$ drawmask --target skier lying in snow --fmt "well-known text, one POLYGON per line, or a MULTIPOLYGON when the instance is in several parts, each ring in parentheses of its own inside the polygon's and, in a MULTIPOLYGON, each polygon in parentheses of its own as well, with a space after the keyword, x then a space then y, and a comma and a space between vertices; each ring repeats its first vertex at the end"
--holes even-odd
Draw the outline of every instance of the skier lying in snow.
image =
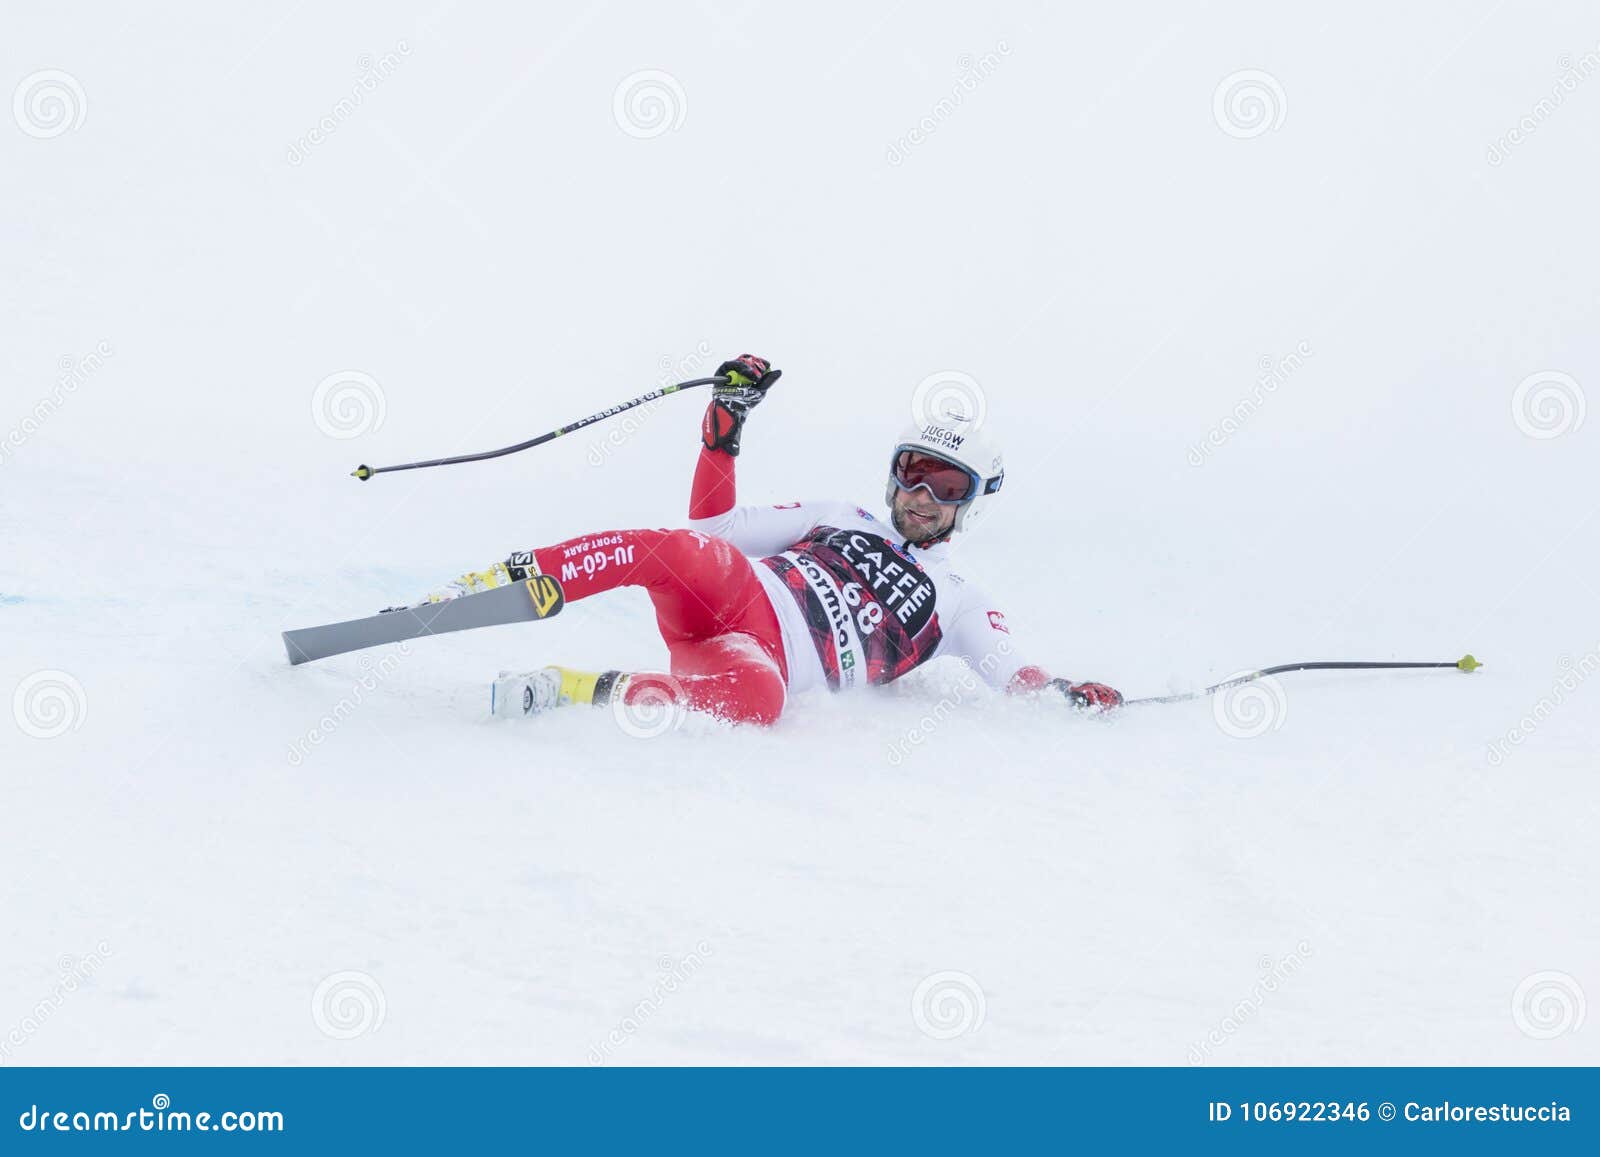
POLYGON ((571 703, 603 705, 669 696, 689 708, 735 722, 775 723, 790 693, 824 685, 838 691, 893 681, 938 654, 963 657, 993 685, 1015 694, 1059 693, 1078 708, 1102 712, 1122 703, 1122 695, 1104 684, 1061 680, 1017 658, 1003 614, 976 588, 949 569, 950 543, 978 502, 999 491, 1004 477, 1001 455, 974 422, 956 416, 907 431, 894 450, 886 495, 893 530, 863 508, 840 502, 803 502, 773 507, 735 506, 735 462, 746 417, 781 375, 765 359, 746 354, 718 368, 731 382, 717 386, 704 418, 689 512, 692 529, 608 531, 516 554, 482 572, 471 572, 428 597, 430 603, 483 591, 542 574, 557 578, 569 602, 624 586, 643 586, 650 595, 670 658, 671 679, 646 673, 589 673, 553 666, 526 675, 504 676, 496 685, 496 711, 528 715, 571 703))

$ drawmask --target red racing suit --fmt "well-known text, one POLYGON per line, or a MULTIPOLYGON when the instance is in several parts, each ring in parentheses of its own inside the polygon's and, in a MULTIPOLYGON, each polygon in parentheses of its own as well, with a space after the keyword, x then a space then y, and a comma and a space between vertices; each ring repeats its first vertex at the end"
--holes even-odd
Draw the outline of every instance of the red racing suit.
POLYGON ((861 507, 839 502, 799 502, 772 507, 736 506, 733 456, 702 447, 695 475, 688 530, 620 530, 576 539, 530 552, 540 571, 560 578, 570 602, 623 585, 642 586, 650 594, 671 659, 672 679, 690 707, 736 721, 771 723, 781 714, 788 692, 824 687, 841 692, 891 682, 938 655, 963 658, 993 687, 1035 691, 1049 676, 1019 656, 1003 614, 981 590, 950 569, 948 540, 924 546, 908 544, 892 527, 861 507))

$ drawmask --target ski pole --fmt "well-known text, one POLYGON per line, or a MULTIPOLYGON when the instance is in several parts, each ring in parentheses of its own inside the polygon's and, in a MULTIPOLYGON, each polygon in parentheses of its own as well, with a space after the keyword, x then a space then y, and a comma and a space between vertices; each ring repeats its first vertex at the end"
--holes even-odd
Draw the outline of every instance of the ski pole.
POLYGON ((1200 690, 1173 695, 1126 700, 1124 705, 1172 703, 1197 699, 1271 675, 1310 670, 1369 670, 1451 668, 1469 673, 1483 666, 1470 653, 1459 660, 1451 662, 1318 661, 1278 665, 1251 672, 1200 690))
POLYGON ((718 385, 727 384, 728 377, 721 375, 685 381, 665 386, 629 401, 619 404, 519 444, 487 452, 389 466, 373 467, 363 464, 350 473, 359 480, 366 481, 376 474, 488 460, 518 452, 540 445, 638 406, 687 389, 712 384, 718 385))

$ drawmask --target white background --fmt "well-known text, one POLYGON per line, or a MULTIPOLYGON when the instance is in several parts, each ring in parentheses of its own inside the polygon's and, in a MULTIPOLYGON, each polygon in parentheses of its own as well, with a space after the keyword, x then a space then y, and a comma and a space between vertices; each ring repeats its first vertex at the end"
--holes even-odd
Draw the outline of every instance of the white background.
POLYGON ((458 6, 25 6, 0 44, 5 93, 52 69, 61 103, 0 116, 0 528, 0 1058, 6 1063, 1427 1063, 1600 1064, 1585 995, 1600 995, 1595 920, 1600 415, 1578 421, 1600 387, 1595 206, 1600 27, 1592 4, 1471 1, 1297 12, 1266 2, 1109 13, 1102 4, 458 6), (487 682, 504 666, 650 667, 665 658, 641 593, 573 605, 561 618, 290 669, 277 632, 372 612, 518 549, 608 527, 682 524, 702 397, 673 398, 609 445, 604 426, 495 463, 353 481, 349 469, 516 442, 749 349, 786 371, 744 437, 742 497, 880 499, 887 447, 929 374, 971 374, 1007 447, 1007 491, 961 547, 962 569, 995 593, 1021 646, 1056 673, 1155 695, 1292 659, 1483 659, 1477 675, 1287 675, 1253 739, 1206 701, 1081 720, 1057 705, 976 696, 941 662, 879 696, 798 701, 768 734, 699 722, 647 741, 577 710, 523 726, 486 720, 487 682), (355 370, 378 384, 342 419, 313 409, 318 383, 355 370), (1266 105, 1217 108, 1218 86, 1250 69, 1266 105), (651 69, 668 107, 617 105, 627 77, 651 69), (647 1009, 667 959, 694 955, 694 975, 647 1009), (1310 356, 1263 397, 1257 377, 1304 343, 1310 356), (959 989, 913 1007, 924 978, 954 970, 959 989), (102 341, 111 355, 59 385, 102 341), (1543 403, 1513 410, 1530 375, 1543 403))

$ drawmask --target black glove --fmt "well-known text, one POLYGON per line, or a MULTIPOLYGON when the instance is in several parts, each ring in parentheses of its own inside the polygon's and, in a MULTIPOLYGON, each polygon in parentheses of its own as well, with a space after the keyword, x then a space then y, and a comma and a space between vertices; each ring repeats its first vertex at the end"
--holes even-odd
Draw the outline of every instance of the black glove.
POLYGON ((713 399, 706 412, 702 429, 703 444, 709 449, 722 450, 733 456, 738 456, 743 424, 746 416, 765 396, 767 390, 780 378, 782 371, 771 369, 768 360, 753 355, 745 354, 718 367, 717 375, 729 377, 729 384, 713 386, 713 399))
POLYGON ((1064 679, 1053 679, 1047 684, 1063 693, 1072 705, 1080 710, 1096 713, 1106 712, 1122 705, 1123 697, 1120 692, 1105 684, 1090 682, 1074 683, 1064 679))

